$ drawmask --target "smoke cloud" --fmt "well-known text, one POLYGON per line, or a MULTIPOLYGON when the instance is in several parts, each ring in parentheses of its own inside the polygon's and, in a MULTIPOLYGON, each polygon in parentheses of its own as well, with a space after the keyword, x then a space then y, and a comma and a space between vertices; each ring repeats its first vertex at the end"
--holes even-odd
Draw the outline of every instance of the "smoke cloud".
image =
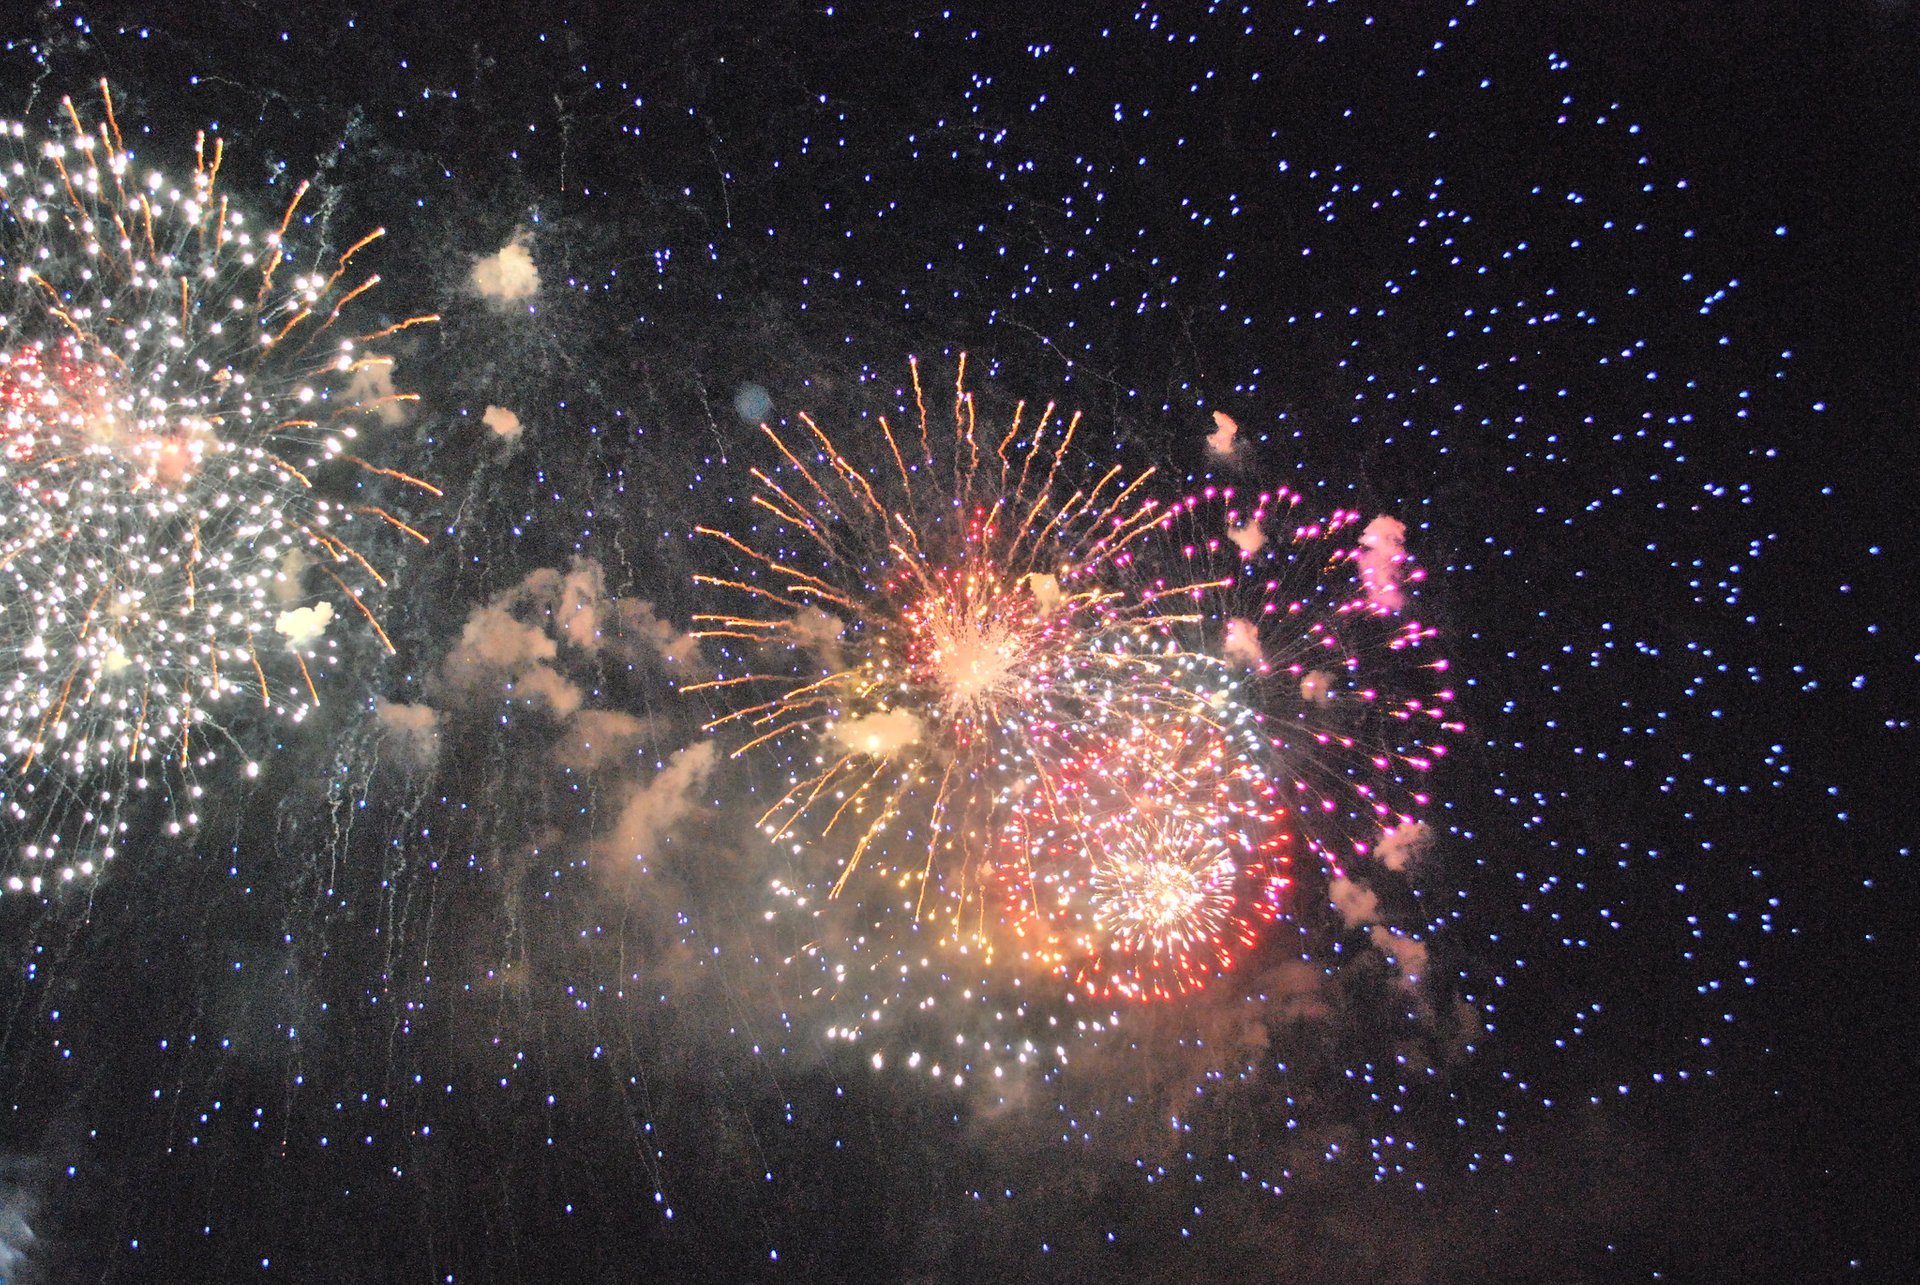
POLYGON ((397 396, 392 376, 392 360, 382 358, 367 360, 356 367, 344 393, 350 403, 375 415, 383 425, 390 427, 403 423, 406 418, 406 401, 397 396))
POLYGON ((837 671, 845 667, 840 641, 845 622, 815 606, 808 606, 798 611, 789 624, 789 629, 798 645, 812 654, 826 671, 837 671))
POLYGON ((909 710, 887 710, 856 719, 832 724, 830 734, 851 752, 884 757, 917 743, 925 731, 922 720, 909 710))
POLYGON ((375 702, 375 717, 390 739, 404 750, 416 766, 430 767, 436 759, 439 745, 438 712, 429 705, 391 702, 379 697, 375 702))
POLYGON ((584 698, 580 688, 565 678, 553 667, 542 664, 528 669, 507 682, 505 691, 508 698, 543 703, 559 718, 568 718, 581 708, 584 698))
POLYGON ((538 292, 540 281, 538 270, 529 251, 530 236, 526 229, 519 229, 507 244, 494 254, 480 259, 475 263, 470 275, 470 283, 481 296, 497 304, 511 304, 530 299, 538 292))
POLYGON ((558 645, 541 627, 520 621, 510 610, 517 589, 475 609, 464 626, 458 643, 442 664, 443 682, 460 693, 473 694, 489 686, 505 687, 524 671, 543 665, 558 655, 558 645))
POLYGON ((1026 578, 1027 585, 1043 615, 1049 614, 1058 607, 1063 595, 1057 577, 1049 573, 1030 573, 1026 578))
POLYGON ((1373 850, 1373 856, 1389 870, 1402 873, 1429 850, 1432 840, 1431 829, 1426 823, 1408 818, 1384 833, 1373 850))
POLYGON ((1240 551, 1243 557, 1251 557, 1266 544, 1267 538, 1258 521, 1251 520, 1242 527, 1229 527, 1228 538, 1240 551))
POLYGON ((1222 412, 1214 411, 1212 417, 1216 429, 1206 437, 1206 446, 1209 453, 1217 457, 1230 457, 1236 454, 1238 426, 1234 419, 1222 412))
POLYGON ((1379 914, 1378 896, 1370 889, 1348 877, 1335 877, 1329 884, 1328 892, 1329 900, 1340 912, 1347 927, 1354 928, 1377 921, 1379 914))
POLYGON ((568 720, 552 750, 554 761, 563 767, 584 771, 598 770, 621 758, 632 758, 640 742, 654 729, 651 721, 617 710, 584 709, 568 720))
POLYGON ((305 597, 304 575, 313 562, 300 547, 293 547, 283 556, 276 574, 269 587, 269 591, 275 602, 284 607, 290 607, 305 597))
POLYGON ((638 659, 638 648, 643 648, 671 665, 694 670, 703 668, 697 636, 681 630, 658 616, 651 602, 639 599, 619 599, 610 605, 607 631, 618 645, 623 658, 638 659))
POLYGON ((692 666, 698 663, 698 640, 657 616, 651 604, 643 600, 608 598, 602 566, 591 558, 576 558, 565 573, 553 568, 540 568, 471 613, 460 639, 441 666, 441 684, 446 690, 469 699, 489 690, 514 698, 543 702, 563 719, 581 709, 584 696, 557 668, 563 646, 588 657, 606 652, 630 662, 656 656, 672 665, 692 666))
POLYGON ((280 612, 275 620, 275 631, 286 638, 289 648, 298 649, 308 647, 322 637, 334 614, 332 603, 323 601, 313 605, 280 612))
POLYGON ((1369 938, 1378 950, 1399 968, 1403 986, 1409 989, 1416 987, 1424 974, 1427 966, 1427 949, 1424 943, 1409 936, 1400 930, 1376 923, 1368 929, 1369 938))
POLYGON ((704 785, 714 766, 716 753, 713 741, 699 741, 674 753, 663 768, 645 783, 630 786, 615 824, 596 844, 597 857, 617 868, 644 867, 652 850, 696 808, 696 793, 704 785))
POLYGON ((1401 569, 1406 559, 1404 544, 1405 526, 1399 520, 1382 514, 1368 523, 1361 536, 1358 557, 1362 589, 1370 606, 1380 612, 1398 612, 1404 605, 1404 595, 1401 589, 1401 569))
POLYGON ((1412 990, 1418 983, 1427 965, 1427 949, 1424 943, 1383 922, 1378 896, 1365 885, 1344 876, 1331 880, 1328 891, 1329 898, 1349 928, 1366 927, 1372 945, 1400 969, 1402 986, 1412 990))
POLYGON ((1264 658, 1256 627, 1249 621, 1238 617, 1227 620, 1222 648, 1225 659, 1248 668, 1258 668, 1263 664, 1264 658))
POLYGON ((597 652, 601 641, 601 613, 605 592, 604 573, 600 563, 591 559, 576 559, 565 576, 559 578, 552 615, 554 628, 565 642, 588 653, 597 652))
POLYGON ((481 416, 482 423, 498 438, 510 444, 519 441, 523 426, 517 414, 509 408, 488 404, 481 416))

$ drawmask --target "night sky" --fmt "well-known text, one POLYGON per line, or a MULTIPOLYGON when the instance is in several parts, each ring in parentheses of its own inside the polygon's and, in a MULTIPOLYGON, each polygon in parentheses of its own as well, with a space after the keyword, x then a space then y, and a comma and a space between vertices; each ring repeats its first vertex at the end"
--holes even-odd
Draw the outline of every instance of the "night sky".
MULTIPOLYGON (((432 481, 439 497, 368 471, 350 485, 432 539, 377 525, 361 546, 389 583, 367 600, 394 653, 342 598, 310 717, 233 716, 234 755, 124 791, 125 843, 97 876, 0 899, 0 1280, 1536 1280, 1905 1279, 1915 1271, 1913 958, 1911 784, 1920 642, 1914 626, 1915 18, 1904 0, 1768 3, 785 4, 559 4, 504 18, 443 6, 18 4, 0 16, 0 118, 24 123, 0 163, 65 130, 62 95, 97 114, 102 77, 139 164, 187 175, 197 130, 221 136, 226 197, 267 226, 311 179, 289 239, 329 262, 374 227, 364 329, 439 314, 382 342, 410 404, 359 443, 372 465, 432 481), (1465 729, 1420 783, 1432 844, 1411 868, 1374 880, 1388 920, 1428 958, 1416 985, 1302 859, 1288 910, 1227 973, 1040 1064, 956 1084, 906 1068, 907 1047, 829 1037, 843 1018, 787 965, 810 931, 772 887, 833 871, 832 840, 773 845, 754 826, 791 764, 733 750, 721 696, 680 690, 737 653, 688 635, 726 564, 695 527, 740 528, 769 449, 757 421, 848 433, 913 407, 908 358, 945 399, 961 352, 986 425, 1023 400, 1083 410, 1076 459, 1149 467, 1167 500, 1210 485, 1295 490, 1308 511, 1398 518, 1465 729), (1220 414, 1240 428, 1231 459, 1208 450, 1220 414)), ((0 822, 8 876, 54 823, 31 810, 0 822)))

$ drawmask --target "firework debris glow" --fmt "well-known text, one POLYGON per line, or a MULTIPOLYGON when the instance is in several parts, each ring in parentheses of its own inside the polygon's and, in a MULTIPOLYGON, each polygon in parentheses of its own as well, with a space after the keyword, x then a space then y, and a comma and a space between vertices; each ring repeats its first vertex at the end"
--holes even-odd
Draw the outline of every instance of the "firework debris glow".
MULTIPOLYGON (((124 140, 104 81, 97 126, 64 99, 68 134, 41 138, 20 123, 0 123, 11 157, 0 165, 0 485, 0 569, 6 592, 0 631, 0 730, 7 759, 4 824, 28 836, 0 888, 32 892, 96 873, 123 840, 119 798, 173 768, 184 775, 238 744, 228 726, 245 705, 297 724, 319 699, 315 670, 333 663, 335 602, 350 609, 391 649, 365 597, 386 580, 354 543, 356 521, 371 517, 420 541, 426 537, 384 508, 333 499, 326 472, 345 466, 435 490, 357 455, 361 425, 395 419, 411 395, 391 391, 390 361, 368 345, 433 317, 416 317, 356 334, 342 316, 379 278, 356 271, 355 256, 381 234, 371 233, 330 261, 299 254, 286 237, 307 189, 296 191, 275 228, 256 228, 219 186, 224 140, 198 137, 193 172, 184 182, 139 165, 124 140)), ((170 828, 193 824, 192 787, 170 828)))

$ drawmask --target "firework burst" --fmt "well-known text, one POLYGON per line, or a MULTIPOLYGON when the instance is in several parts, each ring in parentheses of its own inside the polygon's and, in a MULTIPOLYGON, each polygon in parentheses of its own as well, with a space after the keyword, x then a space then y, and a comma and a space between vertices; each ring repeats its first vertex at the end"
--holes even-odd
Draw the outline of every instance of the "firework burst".
POLYGON ((1154 643, 1190 616, 1181 605, 1197 584, 1142 595, 1127 570, 1137 545, 1161 525, 1161 506, 1143 491, 1154 470, 1129 474, 1118 464, 1069 488, 1063 473, 1082 477, 1070 452, 1080 417, 1057 421, 1051 404, 1031 423, 1022 403, 1005 432, 983 447, 962 360, 955 386, 951 434, 932 432, 916 365, 912 368, 918 431, 902 435, 882 416, 877 423, 890 467, 863 469, 805 414, 805 445, 762 425, 785 466, 777 472, 754 469, 759 524, 746 537, 701 527, 735 557, 736 573, 697 581, 745 598, 752 611, 696 616, 701 636, 740 642, 742 671, 694 685, 688 691, 742 689, 772 693, 714 719, 710 729, 745 723, 752 731, 735 758, 767 745, 788 751, 792 780, 760 821, 775 842, 812 820, 822 840, 843 832, 852 836, 832 889, 837 895, 870 859, 875 876, 913 889, 916 918, 935 910, 986 946, 980 867, 1009 799, 1027 787, 1047 790, 1090 732, 1125 717, 1165 687, 1167 663, 1154 643))
POLYGON ((880 1043, 872 1057, 957 1082, 1002 1076, 1017 1063, 1058 1068, 1072 1049, 1107 1042, 1130 1002, 1178 1000, 1234 970, 1288 905, 1295 851, 1310 853, 1331 877, 1425 807, 1421 778, 1449 729, 1444 661, 1432 655, 1433 630, 1409 614, 1422 577, 1400 548, 1398 523, 1344 512, 1302 523, 1285 489, 1242 500, 1217 486, 1165 505, 1149 492, 1153 471, 1090 470, 1071 453, 1079 420, 1016 413, 984 446, 962 362, 948 431, 933 431, 916 365, 911 390, 918 421, 904 434, 880 416, 870 440, 846 450, 805 414, 796 432, 761 426, 780 463, 754 472, 753 525, 737 532, 697 528, 731 555, 732 571, 696 580, 747 605, 695 618, 727 658, 720 674, 687 690, 751 697, 717 713, 709 729, 746 728, 732 754, 779 761, 787 774, 759 825, 794 862, 774 891, 798 937, 782 955, 803 993, 827 1007, 831 1038, 880 1043))
POLYGON ((1005 930, 1023 943, 1023 955, 1049 966, 1096 998, 1169 999, 1201 987, 1230 968, 1282 906, 1287 885, 1287 840, 1266 771, 1266 744, 1227 667, 1210 656, 1169 652, 1164 689, 1135 692, 1140 708, 1086 733, 1074 757, 1007 807, 998 872, 1005 887, 1005 930))
POLYGON ((1230 487, 1207 486, 1171 505, 1164 521, 1179 584, 1205 583, 1183 634, 1194 649, 1221 659, 1244 686, 1268 744, 1266 763, 1292 839, 1333 875, 1372 852, 1384 834, 1419 820, 1430 806, 1426 775, 1446 753, 1446 739, 1465 730, 1453 714, 1448 660, 1437 652, 1437 629, 1415 614, 1425 574, 1405 551, 1400 522, 1340 508, 1320 518, 1302 518, 1300 495, 1284 487, 1243 496, 1230 487))
MULTIPOLYGON (((0 164, 0 476, 7 498, 0 516, 0 727, 8 762, 2 801, 7 824, 24 836, 4 887, 28 892, 95 873, 123 840, 120 797, 169 771, 189 774, 212 761, 244 709, 297 721, 319 700, 315 674, 335 657, 326 631, 339 603, 387 643, 365 595, 386 582, 353 541, 364 518, 425 539, 387 510, 330 499, 329 476, 352 469, 434 489, 355 454, 359 424, 397 415, 385 358, 367 346, 428 317, 416 317, 366 333, 350 328, 351 307, 379 278, 355 273, 354 259, 380 232, 327 259, 298 253, 287 239, 306 189, 302 185, 271 230, 255 228, 219 188, 222 145, 201 135, 187 182, 136 166, 102 85, 102 122, 90 127, 68 99, 65 134, 40 139, 20 123, 0 123, 13 156, 0 164)), ((176 810, 174 826, 192 823, 191 807, 176 810)))

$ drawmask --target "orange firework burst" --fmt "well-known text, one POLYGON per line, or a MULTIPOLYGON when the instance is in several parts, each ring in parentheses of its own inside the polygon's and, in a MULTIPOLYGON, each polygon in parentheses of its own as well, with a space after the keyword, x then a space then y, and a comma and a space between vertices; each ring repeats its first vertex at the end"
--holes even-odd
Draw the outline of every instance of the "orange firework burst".
POLYGON ((915 889, 915 913, 944 900, 958 924, 965 906, 983 907, 976 868, 1021 781, 1048 782, 1090 731, 1111 723, 1141 690, 1164 687, 1166 662, 1157 642, 1194 617, 1183 605, 1202 584, 1142 593, 1127 566, 1137 543, 1161 526, 1162 509, 1143 491, 1154 470, 1082 473, 1071 452, 1080 416, 1058 421, 1051 403, 1031 422, 1022 402, 1004 433, 983 447, 963 357, 955 383, 951 433, 932 431, 916 362, 911 371, 917 430, 903 435, 882 415, 872 452, 848 452, 804 413, 799 434, 761 425, 783 465, 752 472, 760 524, 744 535, 698 527, 734 555, 734 574, 697 576, 696 581, 746 598, 752 611, 696 616, 701 636, 729 641, 743 672, 725 674, 688 690, 769 689, 773 693, 713 719, 712 729, 744 723, 753 733, 732 754, 777 746, 788 754, 791 780, 760 821, 775 841, 815 817, 821 839, 845 830, 853 836, 832 887, 837 895, 875 852, 878 876, 915 889), (853 462, 870 454, 883 462, 871 470, 853 462))

